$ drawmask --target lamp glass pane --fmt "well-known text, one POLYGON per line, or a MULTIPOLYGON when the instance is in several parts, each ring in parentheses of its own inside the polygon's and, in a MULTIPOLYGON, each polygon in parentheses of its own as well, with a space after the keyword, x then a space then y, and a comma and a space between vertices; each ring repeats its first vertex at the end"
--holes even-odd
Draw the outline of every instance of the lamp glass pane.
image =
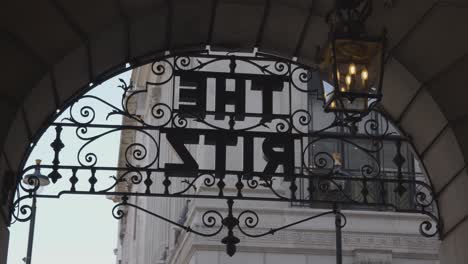
POLYGON ((366 111, 370 103, 376 101, 375 97, 379 95, 380 90, 379 86, 380 82, 382 42, 378 41, 370 41, 347 39, 334 39, 335 55, 331 44, 325 49, 323 62, 321 66, 326 72, 324 79, 329 85, 324 85, 325 105, 328 111, 338 111, 361 112, 366 111), (334 68, 336 63, 336 73, 334 68))

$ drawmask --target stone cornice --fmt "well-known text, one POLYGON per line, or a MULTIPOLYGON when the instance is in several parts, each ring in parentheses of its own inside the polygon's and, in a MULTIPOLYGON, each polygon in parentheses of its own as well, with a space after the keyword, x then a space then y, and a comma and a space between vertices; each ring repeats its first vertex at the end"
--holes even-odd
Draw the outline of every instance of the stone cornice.
MULTIPOLYGON (((390 252, 394 258, 405 258, 423 260, 438 260, 439 256, 439 241, 435 239, 429 239, 416 235, 393 235, 377 233, 369 233, 343 232, 343 255, 348 256, 355 256, 357 252, 367 252, 371 253, 382 252, 390 252)), ((262 238, 250 238, 241 234, 237 234, 241 241, 238 247, 238 252, 250 252, 273 253, 317 255, 335 255, 335 234, 332 230, 327 232, 321 231, 311 231, 307 232, 295 230, 283 230, 272 236, 266 236, 262 238)), ((195 236, 191 234, 187 234, 182 242, 177 249, 171 263, 184 263, 188 261, 193 253, 200 250, 209 251, 220 251, 224 252, 224 245, 220 244, 220 241, 225 234, 221 234, 210 238, 195 236)), ((258 232, 266 231, 266 229, 259 229, 258 232)))
MULTIPOLYGON (((438 255, 439 245, 439 241, 435 239, 431 239, 416 235, 386 234, 371 232, 367 233, 357 232, 343 232, 343 247, 344 251, 364 250, 386 250, 399 253, 434 256, 438 255)), ((288 230, 283 230, 271 235, 259 238, 250 238, 241 234, 237 234, 241 241, 240 246, 251 247, 264 247, 269 249, 276 248, 274 249, 282 248, 298 250, 302 249, 309 253, 309 249, 327 250, 325 249, 334 250, 335 246, 335 235, 334 231, 318 231, 288 230)), ((210 238, 200 237, 194 238, 194 243, 198 244, 219 244, 219 241, 226 235, 221 232, 219 235, 210 238)), ((261 233, 269 229, 259 228, 256 232, 261 233)))
MULTIPOLYGON (((399 214, 388 212, 344 211, 350 221, 366 221, 375 222, 376 225, 367 227, 367 231, 352 228, 343 230, 343 255, 356 256, 355 252, 390 252, 393 257, 425 260, 437 260, 439 256, 439 249, 440 241, 435 238, 426 238, 418 234, 416 230, 410 233, 401 232, 397 226, 403 222, 416 225, 425 217, 413 214, 399 214), (381 228, 388 225, 388 229, 381 228)), ((335 233, 333 229, 333 225, 329 223, 333 217, 329 217, 321 222, 315 222, 286 229, 277 232, 273 235, 269 235, 259 238, 250 238, 238 232, 236 234, 242 242, 238 245, 238 252, 255 252, 315 255, 327 255, 331 256, 335 254, 335 233)), ((184 263, 189 260, 192 254, 198 250, 221 251, 225 250, 220 240, 226 235, 222 232, 216 236, 209 238, 183 233, 179 244, 174 251, 172 258, 173 263, 184 263)), ((256 208, 260 218, 265 215, 273 222, 286 217, 289 220, 311 215, 326 211, 322 209, 300 208, 290 208, 286 207, 256 208)), ((225 209, 220 206, 207 205, 202 201, 193 206, 186 224, 198 231, 209 233, 214 230, 202 227, 197 221, 201 212, 208 210, 217 210, 223 213, 225 209)), ((254 233, 261 233, 269 230, 268 223, 262 226, 260 222, 258 227, 248 231, 254 233)), ((250 209, 243 206, 241 210, 250 209)), ((233 211, 239 213, 240 209, 233 211)))

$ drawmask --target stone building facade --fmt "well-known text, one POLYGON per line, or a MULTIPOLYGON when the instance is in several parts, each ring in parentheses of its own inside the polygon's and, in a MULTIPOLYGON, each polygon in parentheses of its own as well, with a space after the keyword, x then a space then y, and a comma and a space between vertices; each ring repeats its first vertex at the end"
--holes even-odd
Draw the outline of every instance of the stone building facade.
MULTIPOLYGON (((119 221, 118 245, 115 252, 117 264, 203 264, 207 263, 277 264, 289 263, 308 264, 316 263, 325 264, 336 263, 335 250, 335 229, 333 216, 326 216, 282 230, 272 235, 259 238, 251 238, 238 234, 241 240, 236 254, 229 258, 221 241, 223 233, 213 237, 203 237, 188 233, 163 221, 129 207, 126 216, 119 221)), ((425 219, 422 215, 387 212, 389 211, 372 212, 348 209, 343 211, 347 217, 347 224, 343 231, 343 259, 345 264, 439 264, 439 241, 435 238, 425 238, 419 234, 419 225, 425 219)), ((201 199, 189 200, 178 198, 157 198, 132 196, 130 202, 182 224, 203 230, 204 228, 200 222, 202 214, 208 210, 226 211, 225 201, 201 199)), ((255 209, 260 219, 255 231, 260 233, 272 227, 278 227, 323 212, 324 208, 314 208, 314 206, 295 205, 283 202, 260 202, 244 201, 237 207, 255 209)), ((150 106, 170 99, 171 94, 161 89, 150 89, 142 96, 132 99, 130 106, 138 115, 150 117, 152 110, 150 106)), ((151 67, 147 65, 134 70, 132 74, 134 89, 146 89, 146 83, 154 78, 151 71, 151 67)), ((121 149, 125 150, 128 145, 137 142, 150 146, 151 142, 133 132, 122 132, 121 149)), ((192 145, 188 148, 200 164, 210 164, 215 157, 210 152, 192 145)), ((176 153, 169 146, 162 146, 159 153, 167 160, 176 163, 180 161, 176 153)), ((128 188, 134 191, 140 191, 138 185, 122 184, 116 188, 128 188)), ((196 192, 210 192, 210 187, 198 186, 196 192)), ((230 155, 235 157, 230 163, 241 163, 241 155, 230 155)), ((309 98, 301 98, 298 103, 307 105, 311 103, 309 98)), ((318 113, 322 111, 318 103, 314 103, 312 110, 318 113)), ((417 162, 412 162, 413 172, 419 173, 417 162)), ((120 165, 125 165, 124 153, 120 153, 120 165)), ((323 117, 316 122, 324 122, 328 117, 323 117)), ((123 119, 124 124, 131 124, 132 121, 123 119)), ((277 183, 277 189, 281 191, 282 183, 277 183)), ((183 183, 172 182, 177 186, 182 187, 183 183)), ((153 184, 154 188, 162 187, 162 184, 153 184)), ((274 103, 282 108, 281 100, 274 103)), ((254 191, 261 193, 261 188, 254 191)), ((231 152, 236 154, 236 149, 231 152)))

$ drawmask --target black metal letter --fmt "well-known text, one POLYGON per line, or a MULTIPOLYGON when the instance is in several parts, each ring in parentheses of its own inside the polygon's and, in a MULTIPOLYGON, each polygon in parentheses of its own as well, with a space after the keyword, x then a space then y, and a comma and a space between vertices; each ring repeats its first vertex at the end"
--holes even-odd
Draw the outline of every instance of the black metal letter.
POLYGON ((167 133, 166 138, 182 161, 182 164, 172 163, 166 163, 165 166, 166 171, 165 175, 171 176, 192 177, 196 177, 199 166, 184 144, 197 144, 199 141, 199 135, 194 133, 189 133, 188 131, 178 130, 172 130, 175 132, 167 133))
POLYGON ((215 119, 220 120, 224 119, 226 111, 226 105, 234 105, 235 109, 234 111, 236 120, 244 121, 245 116, 245 99, 246 101, 245 88, 246 90, 245 84, 246 80, 238 78, 234 80, 235 82, 235 91, 226 91, 226 79, 222 78, 216 78, 216 95, 215 110, 216 112, 215 119))
POLYGON ((205 76, 197 72, 184 72, 182 75, 179 71, 180 76, 179 101, 179 110, 183 113, 188 114, 187 117, 191 117, 195 116, 203 119, 205 117, 206 109, 206 100, 207 80, 205 76))
POLYGON ((273 91, 283 91, 283 83, 282 79, 278 77, 276 78, 272 76, 267 78, 264 78, 252 80, 252 85, 251 90, 258 90, 262 91, 262 111, 263 115, 262 120, 267 122, 272 119, 273 109, 273 91))
POLYGON ((270 174, 271 175, 275 173, 279 165, 283 165, 285 179, 290 179, 294 173, 294 143, 292 139, 288 137, 277 135, 265 138, 262 147, 263 152, 265 156, 264 158, 267 162, 264 171, 265 174, 270 174), (284 151, 277 151, 273 148, 282 148, 284 151))
POLYGON ((221 132, 217 132, 215 133, 209 133, 205 135, 205 144, 210 145, 215 145, 215 176, 220 178, 224 178, 226 170, 226 146, 233 146, 237 145, 237 137, 230 134, 226 134, 221 132))
POLYGON ((247 180, 252 179, 253 175, 254 165, 254 155, 253 157, 254 148, 253 150, 254 144, 253 137, 247 135, 243 137, 244 142, 243 143, 243 179, 247 180))

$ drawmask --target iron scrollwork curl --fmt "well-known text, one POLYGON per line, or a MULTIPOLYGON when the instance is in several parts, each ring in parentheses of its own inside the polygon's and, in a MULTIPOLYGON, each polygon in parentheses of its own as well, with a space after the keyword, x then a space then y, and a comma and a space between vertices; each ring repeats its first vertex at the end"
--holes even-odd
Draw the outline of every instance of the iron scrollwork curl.
POLYGON ((171 59, 161 59, 154 61, 151 65, 151 69, 152 73, 156 76, 156 80, 147 83, 148 85, 152 85, 157 86, 163 85, 173 80, 175 70, 174 65, 175 64, 169 60, 171 59))
POLYGON ((182 180, 182 182, 187 184, 187 186, 182 190, 178 192, 174 192, 173 195, 180 195, 186 193, 190 190, 192 189, 195 191, 197 190, 196 183, 201 179, 203 179, 202 183, 203 183, 205 187, 212 187, 215 185, 216 181, 214 174, 210 173, 200 173, 195 178, 191 179, 186 179, 182 180))
POLYGON ((429 220, 424 220, 420 223, 419 230, 420 234, 425 237, 429 238, 438 235, 442 228, 441 223, 438 218, 431 214, 425 214, 431 219, 429 220))
MULTIPOLYGON (((291 72, 291 83, 292 87, 296 89, 298 91, 307 94, 314 94, 318 92, 318 91, 307 89, 307 87, 312 80, 313 82, 314 75, 313 73, 318 71, 318 69, 316 68, 310 67, 306 67, 302 65, 297 65, 291 72)), ((319 77, 314 77, 317 78, 319 77)))
POLYGON ((12 221, 25 222, 30 221, 33 213, 33 211, 32 204, 26 203, 28 204, 23 203, 27 201, 32 203, 33 201, 32 200, 37 198, 33 198, 33 197, 32 193, 31 195, 26 195, 21 197, 15 201, 12 205, 12 221))
POLYGON ((220 213, 214 210, 210 210, 205 212, 202 216, 202 222, 205 227, 210 228, 215 228, 214 232, 206 233, 195 230, 191 226, 186 226, 182 223, 179 223, 159 214, 150 211, 144 208, 132 203, 128 202, 128 197, 124 196, 121 202, 115 205, 112 209, 112 216, 116 219, 122 219, 126 214, 126 210, 121 209, 125 207, 130 207, 153 216, 159 219, 169 223, 178 227, 188 232, 196 234, 201 236, 210 237, 215 236, 221 232, 224 226, 221 224, 223 217, 220 213))

